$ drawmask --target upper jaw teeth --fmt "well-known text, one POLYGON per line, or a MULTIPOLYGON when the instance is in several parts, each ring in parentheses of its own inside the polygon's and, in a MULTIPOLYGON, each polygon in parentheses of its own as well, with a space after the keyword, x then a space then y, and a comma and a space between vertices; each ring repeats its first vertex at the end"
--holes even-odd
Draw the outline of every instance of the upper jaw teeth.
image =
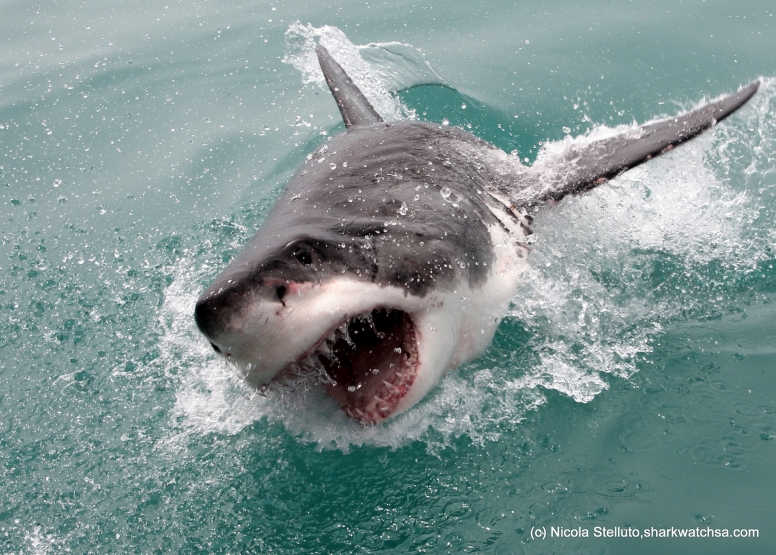
POLYGON ((347 333, 347 321, 333 330, 322 340, 303 356, 298 362, 309 364, 313 364, 316 362, 312 357, 316 354, 331 355, 333 345, 340 337, 345 338, 350 344, 350 339, 347 333))

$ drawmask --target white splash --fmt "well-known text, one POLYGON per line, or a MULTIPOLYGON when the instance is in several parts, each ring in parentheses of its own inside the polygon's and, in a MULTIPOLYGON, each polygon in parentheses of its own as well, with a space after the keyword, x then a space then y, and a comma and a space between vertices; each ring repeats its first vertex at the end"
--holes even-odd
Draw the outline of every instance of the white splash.
MULTIPOLYGON (((586 403, 607 387, 606 374, 626 378, 636 372, 638 359, 652 350, 652 344, 688 311, 722 301, 708 296, 708 289, 663 296, 659 290, 672 285, 650 275, 650 259, 659 256, 678 266, 687 277, 711 262, 746 273, 760 260, 767 258, 769 228, 753 235, 760 212, 758 199, 766 191, 724 178, 730 167, 740 163, 723 155, 730 149, 749 152, 765 135, 773 145, 776 129, 768 107, 774 97, 776 80, 768 79, 751 105, 707 134, 584 195, 567 198, 557 206, 544 208, 536 215, 534 242, 526 278, 514 301, 511 315, 546 337, 538 366, 514 382, 514 386, 553 389, 586 403), (619 285, 606 284, 607 273, 619 285)), ((596 139, 609 136, 613 130, 600 126, 587 135, 596 139)), ((771 154, 759 172, 773 172, 776 160, 771 154)))
POLYGON ((315 51, 316 40, 325 46, 367 98, 380 115, 387 121, 406 119, 413 115, 399 101, 394 93, 413 86, 424 84, 445 84, 444 80, 431 68, 422 52, 409 45, 401 43, 372 43, 365 45, 356 45, 349 40, 343 31, 333 26, 314 27, 310 24, 304 25, 298 21, 291 24, 285 34, 285 55, 282 61, 293 66, 301 72, 304 84, 315 83, 326 90, 326 84, 315 51))
POLYGON ((25 534, 25 540, 29 547, 29 551, 30 555, 47 555, 53 546, 56 546, 56 539, 51 534, 45 535, 43 534, 41 526, 35 526, 32 531, 25 534))

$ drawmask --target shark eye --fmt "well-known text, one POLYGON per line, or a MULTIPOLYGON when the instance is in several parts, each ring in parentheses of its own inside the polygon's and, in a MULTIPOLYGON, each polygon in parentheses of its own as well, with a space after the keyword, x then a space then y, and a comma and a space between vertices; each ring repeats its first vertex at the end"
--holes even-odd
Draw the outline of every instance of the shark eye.
POLYGON ((312 256, 310 252, 303 248, 299 248, 294 251, 293 256, 301 263, 306 266, 311 265, 313 261, 312 256))

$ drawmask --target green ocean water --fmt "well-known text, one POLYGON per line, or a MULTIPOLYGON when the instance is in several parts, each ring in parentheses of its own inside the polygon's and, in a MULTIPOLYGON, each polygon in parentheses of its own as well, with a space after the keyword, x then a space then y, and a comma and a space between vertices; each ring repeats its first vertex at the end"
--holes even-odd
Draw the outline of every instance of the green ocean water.
POLYGON ((301 2, 24 2, 13 0, 0 5, 0 232, 0 553, 673 553, 776 553, 776 224, 776 7, 769 1, 339 3, 301 2), (342 47, 357 45, 386 83, 425 84, 382 97, 396 113, 462 127, 531 162, 545 143, 676 113, 760 78, 762 89, 749 105, 706 135, 581 197, 569 198, 537 215, 528 270, 492 346, 482 358, 448 375, 424 402, 382 426, 364 428, 347 420, 318 389, 251 395, 196 331, 191 313, 197 296, 249 239, 306 153, 343 128, 331 96, 290 61, 301 31, 320 34, 324 24, 343 33, 342 47), (757 530, 756 538, 595 538, 596 527, 613 529, 757 530), (368 58, 400 47, 409 58, 368 58))

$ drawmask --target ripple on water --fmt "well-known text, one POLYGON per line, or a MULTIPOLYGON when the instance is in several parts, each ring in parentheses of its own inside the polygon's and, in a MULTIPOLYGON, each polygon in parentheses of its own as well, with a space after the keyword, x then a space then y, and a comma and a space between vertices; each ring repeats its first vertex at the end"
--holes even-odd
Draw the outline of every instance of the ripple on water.
POLYGON ((752 437, 742 436, 734 436, 729 434, 720 437, 710 436, 697 440, 681 449, 678 453, 679 456, 695 464, 715 468, 723 468, 732 472, 742 472, 748 469, 751 463, 750 451, 757 447, 752 437))

